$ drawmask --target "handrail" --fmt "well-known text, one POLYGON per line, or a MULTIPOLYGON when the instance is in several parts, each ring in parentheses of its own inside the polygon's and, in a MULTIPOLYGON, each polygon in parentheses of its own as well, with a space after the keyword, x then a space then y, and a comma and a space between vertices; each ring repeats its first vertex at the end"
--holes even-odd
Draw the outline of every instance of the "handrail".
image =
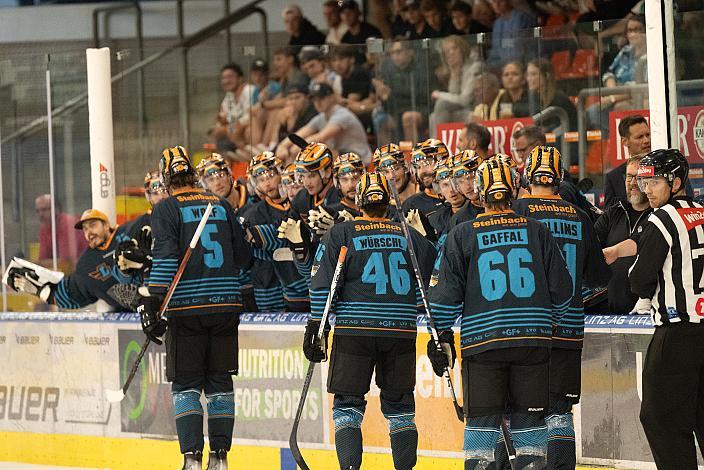
MULTIPOLYGON (((180 48, 191 48, 208 39, 213 35, 253 14, 260 14, 256 6, 266 0, 252 0, 251 2, 225 17, 205 27, 186 38, 173 44, 116 74, 111 78, 111 82, 115 83, 153 63, 172 52, 180 48)), ((42 116, 25 125, 1 139, 0 144, 5 144, 18 138, 36 131, 46 125, 47 116, 42 116)), ((67 113, 86 102, 88 94, 84 92, 66 102, 52 111, 52 116, 57 117, 67 113)))
POLYGON ((550 106, 532 116, 533 121, 538 125, 540 125, 542 121, 553 116, 557 117, 560 122, 560 125, 557 129, 561 130, 560 136, 561 142, 560 146, 563 163, 567 162, 566 168, 571 164, 571 149, 569 143, 565 142, 565 134, 569 128, 569 116, 566 110, 563 108, 555 106, 550 106))
MULTIPOLYGON (((602 87, 586 88, 579 91, 577 102, 577 119, 578 141, 579 165, 579 174, 580 180, 584 178, 586 172, 585 163, 587 151, 585 107, 586 98, 590 96, 606 96, 619 95, 631 93, 636 94, 644 94, 648 93, 648 84, 646 84, 612 87, 602 87)), ((695 80, 679 81, 676 84, 677 91, 682 90, 704 88, 704 79, 693 79, 695 80)))

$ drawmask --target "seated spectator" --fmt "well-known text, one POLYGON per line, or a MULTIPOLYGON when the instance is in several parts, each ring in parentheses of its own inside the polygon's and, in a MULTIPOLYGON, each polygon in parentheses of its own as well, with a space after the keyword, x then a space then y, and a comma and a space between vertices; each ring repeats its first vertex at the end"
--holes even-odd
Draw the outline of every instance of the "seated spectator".
POLYGON ((495 19, 494 11, 489 2, 489 0, 474 0, 472 4, 472 18, 479 23, 491 33, 495 19))
POLYGON ((530 115, 529 109, 528 92, 526 84, 525 71, 523 64, 517 61, 513 61, 504 65, 501 76, 501 81, 505 92, 499 100, 499 119, 525 117, 530 115))
MULTIPOLYGON (((78 218, 62 212, 60 204, 55 203, 55 211, 56 253, 58 268, 65 272, 71 272, 80 256, 88 245, 81 233, 73 228, 78 218)), ((35 198, 35 211, 39 220, 39 257, 38 264, 53 269, 53 259, 54 249, 52 238, 51 195, 45 194, 35 198)))
POLYGON ((403 129, 403 139, 418 142, 427 133, 423 116, 427 115, 429 106, 429 95, 423 90, 436 89, 434 74, 428 73, 428 69, 423 59, 416 56, 408 41, 398 40, 392 43, 389 52, 390 60, 384 60, 381 64, 378 76, 372 80, 376 96, 381 105, 381 109, 377 108, 374 114, 374 125, 377 138, 382 142, 391 142, 398 141, 397 134, 399 127, 403 129))
POLYGON ((407 0, 405 7, 404 6, 406 21, 409 26, 409 34, 404 38, 411 39, 420 39, 424 37, 423 35, 426 28, 426 22, 420 9, 420 0, 407 0))
POLYGON ((309 77, 309 87, 313 87, 315 83, 325 83, 329 84, 338 96, 342 93, 342 88, 341 77, 334 71, 328 68, 327 63, 323 54, 317 46, 304 46, 299 53, 299 59, 302 71, 309 77))
MULTIPOLYGON (((596 221, 594 228, 603 248, 613 246, 631 237, 632 234, 641 232, 652 210, 646 195, 638 188, 637 175, 640 161, 644 155, 631 156, 626 164, 625 181, 620 181, 624 187, 621 192, 627 193, 627 199, 611 205, 601 217, 596 221)), ((612 277, 608 285, 608 304, 610 314, 619 315, 625 315, 630 313, 638 300, 637 296, 631 293, 628 277, 628 272, 636 258, 636 256, 619 258, 611 265, 612 277)))
MULTIPOLYGON (((274 51, 273 56, 273 61, 275 77, 280 83, 284 91, 289 85, 300 84, 307 84, 309 80, 303 72, 299 69, 297 58, 297 49, 290 47, 282 47, 274 51)), ((284 106, 281 102, 279 107, 284 106)))
POLYGON ((481 73, 482 63, 476 58, 470 57, 471 49, 467 42, 458 36, 452 34, 441 41, 441 48, 443 65, 449 74, 447 91, 433 90, 430 97, 435 101, 434 110, 430 117, 430 130, 436 134, 436 125, 440 123, 459 121, 464 121, 471 108, 476 80, 481 73))
POLYGON ((523 60, 526 52, 526 41, 521 39, 521 34, 525 39, 526 31, 521 31, 537 26, 537 18, 531 14, 520 10, 514 9, 511 0, 490 0, 491 5, 497 17, 493 25, 491 47, 487 60, 487 65, 492 68, 498 70, 507 62, 515 60, 523 60))
MULTIPOLYGON (((339 154, 350 152, 357 153, 365 164, 369 164, 371 159, 371 152, 363 126, 359 120, 352 112, 336 103, 336 98, 332 89, 327 83, 316 83, 310 92, 315 107, 319 114, 315 117, 296 133, 310 142, 319 142, 324 143, 339 154)), ((289 139, 285 139, 280 146, 288 151, 292 145, 289 139)))
MULTIPOLYGON (((620 145, 625 146, 628 151, 628 156, 641 156, 651 151, 651 136, 648 122, 641 114, 634 114, 625 117, 619 122, 618 129, 620 140, 620 145)), ((628 190, 624 188, 624 184, 627 164, 625 163, 608 172, 605 177, 604 189, 605 191, 605 209, 627 199, 628 190)))
POLYGON ((445 9, 444 4, 439 2, 439 0, 421 0, 420 9, 425 21, 425 26, 419 38, 435 38, 444 37, 452 33, 452 27, 448 20, 447 13, 445 9))
POLYGON ((341 77, 342 83, 342 91, 339 103, 349 109, 358 116, 367 129, 371 124, 371 112, 375 105, 376 101, 372 87, 370 74, 366 68, 356 63, 356 54, 354 50, 348 47, 341 46, 336 48, 332 53, 331 64, 332 69, 341 77))
MULTIPOLYGON (((547 59, 534 59, 529 62, 526 71, 526 77, 529 93, 529 107, 530 115, 534 115, 548 108, 553 106, 564 109, 567 113, 568 117, 568 128, 562 131, 569 131, 575 129, 577 117, 575 107, 569 97, 557 88, 554 72, 552 65, 547 59)), ((554 130, 561 124, 559 118, 555 117, 549 117, 544 120, 541 116, 536 123, 542 127, 549 130, 554 130)))
MULTIPOLYGON (((286 105, 279 117, 276 128, 277 136, 276 142, 281 142, 286 141, 289 134, 296 133, 307 124, 318 114, 309 97, 309 86, 301 84, 292 84, 285 90, 286 100, 286 105)), ((285 161, 292 161, 297 153, 297 149, 291 149, 291 145, 279 145, 276 150, 277 156, 285 161)))
MULTIPOLYGON (((394 0, 393 5, 394 13, 391 20, 391 35, 395 38, 409 38, 411 33, 411 26, 407 20, 407 5, 409 0, 394 0)), ((414 0, 409 1, 413 2, 414 0)))
POLYGON ((354 0, 346 0, 341 3, 340 7, 342 20, 347 27, 347 32, 342 36, 341 43, 346 44, 362 45, 366 43, 367 39, 374 38, 383 38, 379 29, 368 23, 361 20, 361 12, 358 3, 354 0))
POLYGON ((341 21, 340 6, 337 0, 327 0, 323 5, 323 14, 328 28, 328 32, 326 36, 325 43, 328 44, 337 45, 341 43, 341 38, 347 31, 347 26, 341 21))
MULTIPOLYGON (((252 105, 252 99, 255 89, 253 85, 247 83, 244 77, 242 69, 239 65, 232 63, 224 66, 221 70, 221 86, 226 95, 221 104, 220 111, 216 119, 216 124, 212 132, 217 141, 218 148, 224 151, 237 149, 241 151, 249 141, 250 109, 252 105)), ((251 158, 247 155, 247 161, 251 158)))
POLYGON ((474 99, 475 107, 472 113, 471 118, 475 120, 495 120, 499 118, 499 104, 501 97, 505 94, 505 90, 501 88, 499 80, 493 73, 485 72, 479 76, 477 83, 474 89, 474 99))
POLYGON ((469 4, 461 0, 457 0, 451 5, 450 10, 452 25, 452 33, 458 35, 468 35, 489 32, 491 30, 472 18, 472 6, 469 4))
POLYGON ((252 64, 250 70, 250 81, 256 87, 252 96, 251 119, 251 140, 253 144, 261 144, 263 141, 263 133, 269 114, 267 106, 271 100, 278 98, 281 93, 282 88, 279 82, 270 78, 268 65, 263 59, 256 59, 252 64))
POLYGON ((308 19, 304 17, 300 7, 294 4, 284 8, 282 15, 286 31, 290 34, 289 45, 293 46, 316 45, 322 45, 325 41, 325 35, 320 32, 308 19))
MULTIPOLYGON (((627 42, 617 55, 602 77, 603 87, 613 87, 647 82, 647 55, 645 29, 645 17, 637 15, 631 17, 626 23, 625 35, 627 42)), ((593 126, 597 126, 605 132, 608 139, 608 113, 613 110, 631 109, 633 105, 630 94, 614 95, 602 96, 599 104, 590 106, 587 111, 588 123, 593 126)))

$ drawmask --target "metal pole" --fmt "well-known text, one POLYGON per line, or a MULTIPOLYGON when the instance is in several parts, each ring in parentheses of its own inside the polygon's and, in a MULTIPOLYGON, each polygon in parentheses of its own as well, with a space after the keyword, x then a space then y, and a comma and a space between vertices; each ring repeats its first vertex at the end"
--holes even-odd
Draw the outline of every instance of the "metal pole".
POLYGON ((63 148, 64 176, 68 183, 65 188, 66 192, 64 210, 71 215, 76 213, 75 203, 74 180, 74 164, 73 141, 73 119, 67 119, 63 121, 63 148))
POLYGON ((46 84, 47 123, 48 150, 49 154, 49 167, 51 210, 51 226, 52 248, 52 266, 54 271, 58 271, 57 253, 58 249, 56 231, 56 203, 54 179, 54 160, 53 137, 53 123, 51 99, 51 84, 50 57, 51 56, 47 55, 46 84))
MULTIPOLYGON (((4 196, 2 180, 3 176, 2 171, 3 167, 2 160, 2 147, 0 144, 0 263, 4 271, 6 265, 5 231, 4 218, 4 196)), ((5 283, 2 283, 2 304, 3 312, 7 312, 7 289, 5 283)), ((1 132, 1 125, 0 127, 0 134, 1 132)))
MULTIPOLYGON (((232 62, 232 38, 231 29, 229 26, 225 29, 226 39, 226 43, 227 63, 232 62)), ((224 15, 227 16, 230 14, 230 0, 223 0, 224 15)))
MULTIPOLYGON (((181 56, 179 90, 179 110, 181 125, 182 136, 183 142, 186 148, 190 148, 190 130, 188 84, 189 77, 188 70, 188 48, 182 45, 180 50, 181 56)), ((185 36, 184 27, 183 0, 177 0, 177 22, 179 40, 182 44, 185 36)))

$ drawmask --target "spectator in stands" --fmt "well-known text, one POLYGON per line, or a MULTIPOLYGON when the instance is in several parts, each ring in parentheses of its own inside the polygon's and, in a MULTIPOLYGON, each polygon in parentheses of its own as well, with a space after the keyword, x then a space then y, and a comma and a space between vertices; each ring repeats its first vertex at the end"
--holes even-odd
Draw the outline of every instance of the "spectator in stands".
POLYGON ((371 80, 371 76, 366 68, 356 63, 356 54, 354 50, 344 46, 335 48, 332 54, 331 63, 331 67, 342 78, 342 91, 339 103, 344 106, 357 115, 367 129, 371 125, 371 112, 377 102, 372 87, 371 80))
POLYGON ((468 35, 486 32, 491 30, 472 18, 472 6, 469 4, 461 0, 457 0, 451 5, 450 10, 453 32, 453 34, 460 35, 468 35))
MULTIPOLYGON (((276 127, 277 137, 276 142, 281 142, 288 141, 287 136, 292 133, 296 133, 307 124, 318 114, 309 97, 309 86, 301 84, 292 84, 285 91, 286 99, 286 105, 283 109, 276 127)), ((286 145, 279 145, 276 149, 277 156, 286 161, 292 161, 298 150, 287 143, 286 145)))
MULTIPOLYGON (((569 131, 575 129, 577 116, 575 106, 566 94, 557 89, 556 79, 552 65, 547 59, 533 59, 528 64, 526 70, 526 77, 529 93, 529 109, 530 115, 534 115, 550 107, 555 107, 563 109, 567 112, 568 122, 568 128, 562 131, 569 131)), ((537 124, 546 129, 553 130, 561 124, 558 117, 549 117, 545 119, 540 118, 537 124)))
POLYGON ((442 40, 441 47, 443 66, 449 75, 447 91, 433 90, 430 97, 435 101, 434 110, 430 117, 430 130, 436 134, 436 124, 455 121, 464 121, 469 113, 474 95, 474 90, 477 79, 481 72, 482 64, 478 57, 471 57, 471 49, 468 43, 458 36, 452 35, 442 40))
POLYGON ((474 0, 472 4, 472 18, 479 23, 491 33, 495 19, 494 11, 489 2, 489 0, 474 0))
POLYGON ((393 8, 394 12, 391 21, 391 35, 395 38, 409 38, 410 36, 412 27, 407 20, 407 4, 415 0, 393 0, 393 8))
POLYGON ((338 97, 342 92, 342 84, 341 77, 334 71, 328 68, 327 62, 323 54, 318 46, 304 46, 299 53, 299 60, 302 70, 308 77, 310 81, 308 86, 311 87, 317 83, 328 83, 338 97))
POLYGON ((341 21, 340 6, 337 0, 327 0, 323 5, 323 14, 328 28, 328 32, 324 43, 328 44, 337 45, 341 43, 342 36, 347 32, 347 25, 341 21))
MULTIPOLYGON (((619 122, 618 129, 621 145, 627 148, 629 157, 637 156, 641 156, 651 151, 651 137, 648 122, 641 114, 634 114, 625 117, 619 122)), ((627 200, 627 191, 626 186, 624 186, 627 164, 625 163, 606 173, 604 188, 605 192, 605 209, 619 202, 627 200)))
POLYGON ((420 36, 422 38, 435 38, 444 37, 452 33, 451 25, 448 20, 448 16, 443 3, 438 0, 421 0, 420 9, 425 21, 425 26, 420 36))
POLYGON ((426 28, 426 22, 420 9, 420 0, 407 0, 405 7, 405 12, 406 20, 409 26, 409 33, 405 38, 412 39, 420 39, 424 37, 423 35, 426 28))
POLYGON ((493 25, 491 48, 487 60, 487 65, 492 68, 498 70, 506 63, 513 60, 523 60, 526 52, 526 41, 521 39, 521 35, 527 38, 525 30, 537 26, 537 18, 530 13, 520 10, 514 9, 511 0, 490 0, 491 5, 497 17, 493 25))
MULTIPOLYGON (((81 233, 73 228, 78 219, 61 211, 61 206, 56 202, 55 209, 56 251, 58 268, 65 272, 71 272, 76 262, 88 245, 81 233)), ((39 220, 39 264, 49 268, 53 267, 53 257, 54 253, 52 239, 51 197, 48 193, 35 198, 35 211, 39 220)))
POLYGON ((530 115, 529 108, 528 93, 525 76, 525 70, 523 64, 517 61, 512 61, 504 65, 502 69, 501 81, 505 92, 499 99, 499 119, 525 117, 530 115))
MULTIPOLYGON (((275 76, 279 81, 284 91, 289 85, 298 84, 306 84, 310 81, 303 72, 299 69, 297 59, 297 48, 289 47, 282 47, 275 50, 273 54, 273 61, 275 76)), ((281 108, 285 103, 279 103, 281 108)))
POLYGON ((423 90, 436 89, 434 74, 430 73, 422 58, 417 57, 407 41, 397 40, 392 43, 389 52, 390 60, 382 62, 378 77, 372 80, 377 98, 381 101, 382 109, 375 112, 374 120, 375 131, 380 140, 387 142, 401 140, 394 137, 399 125, 403 130, 403 139, 415 142, 419 142, 421 136, 427 133, 423 117, 429 113, 429 95, 423 90))
POLYGON ((487 128, 477 123, 466 123, 463 129, 458 140, 458 146, 457 153, 464 150, 473 150, 484 159, 486 159, 488 155, 491 139, 491 135, 487 128))
POLYGON ((239 153, 243 151, 245 145, 249 142, 250 118, 250 110, 255 89, 253 85, 247 83, 241 67, 235 63, 231 63, 224 66, 221 70, 221 86, 226 95, 221 104, 220 111, 216 119, 216 124, 212 132, 217 141, 218 148, 225 151, 239 150, 238 154, 242 159, 249 160, 250 156, 245 153, 239 153))
MULTIPOLYGON (((638 168, 643 155, 637 155, 629 158, 626 164, 622 165, 625 169, 624 178, 620 181, 622 185, 622 193, 628 196, 622 200, 618 200, 606 209, 605 213, 596 221, 594 228, 603 249, 617 244, 629 238, 634 234, 640 233, 652 210, 646 195, 639 188, 637 181, 638 168)), ((635 260, 635 256, 618 258, 611 266, 612 277, 608 285, 608 313, 616 315, 626 315, 630 313, 638 300, 637 296, 631 293, 628 277, 628 271, 635 260)))
MULTIPOLYGON (((365 164, 369 164, 371 159, 371 149, 367 141, 366 133, 360 121, 352 112, 336 103, 336 98, 332 89, 327 83, 316 83, 309 91, 318 114, 302 128, 298 130, 297 134, 310 142, 321 142, 326 144, 335 152, 339 154, 350 152, 354 152, 358 154, 365 164)), ((287 139, 280 145, 284 147, 291 147, 291 142, 287 139)))
POLYGON ((366 44, 367 39, 374 38, 383 38, 379 29, 368 23, 361 20, 361 12, 358 3, 354 0, 344 0, 340 6, 342 19, 348 30, 342 37, 341 43, 346 44, 353 44, 357 45, 366 44))
POLYGON ((258 152, 265 150, 260 144, 264 141, 263 134, 267 121, 270 115, 268 108, 270 101, 279 97, 282 91, 281 84, 277 81, 270 78, 268 64, 262 59, 257 59, 252 62, 250 70, 250 81, 254 85, 255 90, 252 96, 251 119, 251 140, 258 152))
POLYGON ((475 106, 470 119, 479 120, 495 120, 499 118, 499 103, 501 98, 506 91, 501 88, 498 78, 492 73, 488 72, 484 72, 479 77, 476 85, 474 89, 474 100, 475 106))
POLYGON ((286 31, 290 34, 289 45, 293 46, 316 45, 322 45, 325 41, 325 35, 318 30, 308 19, 304 17, 300 7, 294 4, 284 8, 282 15, 286 31))

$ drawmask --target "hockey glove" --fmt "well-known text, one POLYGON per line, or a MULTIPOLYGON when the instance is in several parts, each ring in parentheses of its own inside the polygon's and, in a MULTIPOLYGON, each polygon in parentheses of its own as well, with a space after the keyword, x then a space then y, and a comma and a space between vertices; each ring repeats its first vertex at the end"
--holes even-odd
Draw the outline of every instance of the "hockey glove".
POLYGON ((427 234, 422 222, 418 209, 411 209, 406 216, 406 220, 409 226, 413 227, 416 230, 423 236, 425 237, 427 234))
POLYGON ((638 300, 629 314, 632 315, 636 314, 641 315, 647 315, 651 314, 652 310, 652 303, 651 299, 644 298, 640 298, 638 300))
POLYGON ((354 215, 349 212, 345 209, 344 209, 340 211, 339 210, 336 221, 339 222, 350 221, 355 219, 354 215))
POLYGON ((130 274, 151 267, 152 259, 149 248, 141 246, 134 238, 120 243, 115 251, 113 255, 114 260, 121 272, 125 274, 130 274))
POLYGON ((438 350, 437 345, 431 337, 427 345, 427 354, 436 375, 442 377, 444 374, 446 368, 452 368, 456 357, 456 351, 454 341, 454 335, 451 330, 440 332, 439 339, 441 350, 438 350))
POLYGON ((312 320, 308 320, 305 330, 303 346, 303 351, 306 358, 311 362, 319 363, 327 358, 327 346, 329 330, 325 328, 323 337, 321 338, 322 344, 318 341, 317 336, 320 326, 320 321, 312 320))
POLYGON ((45 302, 49 303, 53 293, 56 288, 56 284, 47 282, 43 283, 39 280, 39 276, 30 268, 11 268, 8 273, 8 284, 17 292, 30 294, 38 297, 45 302))
POLYGON ((167 323, 166 319, 160 317, 161 298, 155 296, 147 295, 140 298, 136 309, 140 316, 142 328, 146 336, 152 341, 159 345, 163 344, 162 338, 166 331, 167 327, 167 323))
POLYGON ((317 236, 321 237, 330 230, 335 223, 336 217, 323 207, 322 206, 316 209, 311 209, 308 214, 308 223, 313 231, 317 236))
POLYGON ((310 234, 306 225, 291 218, 289 218, 281 223, 278 229, 278 238, 287 240, 294 254, 296 261, 304 262, 308 259, 311 249, 311 245, 310 234))

